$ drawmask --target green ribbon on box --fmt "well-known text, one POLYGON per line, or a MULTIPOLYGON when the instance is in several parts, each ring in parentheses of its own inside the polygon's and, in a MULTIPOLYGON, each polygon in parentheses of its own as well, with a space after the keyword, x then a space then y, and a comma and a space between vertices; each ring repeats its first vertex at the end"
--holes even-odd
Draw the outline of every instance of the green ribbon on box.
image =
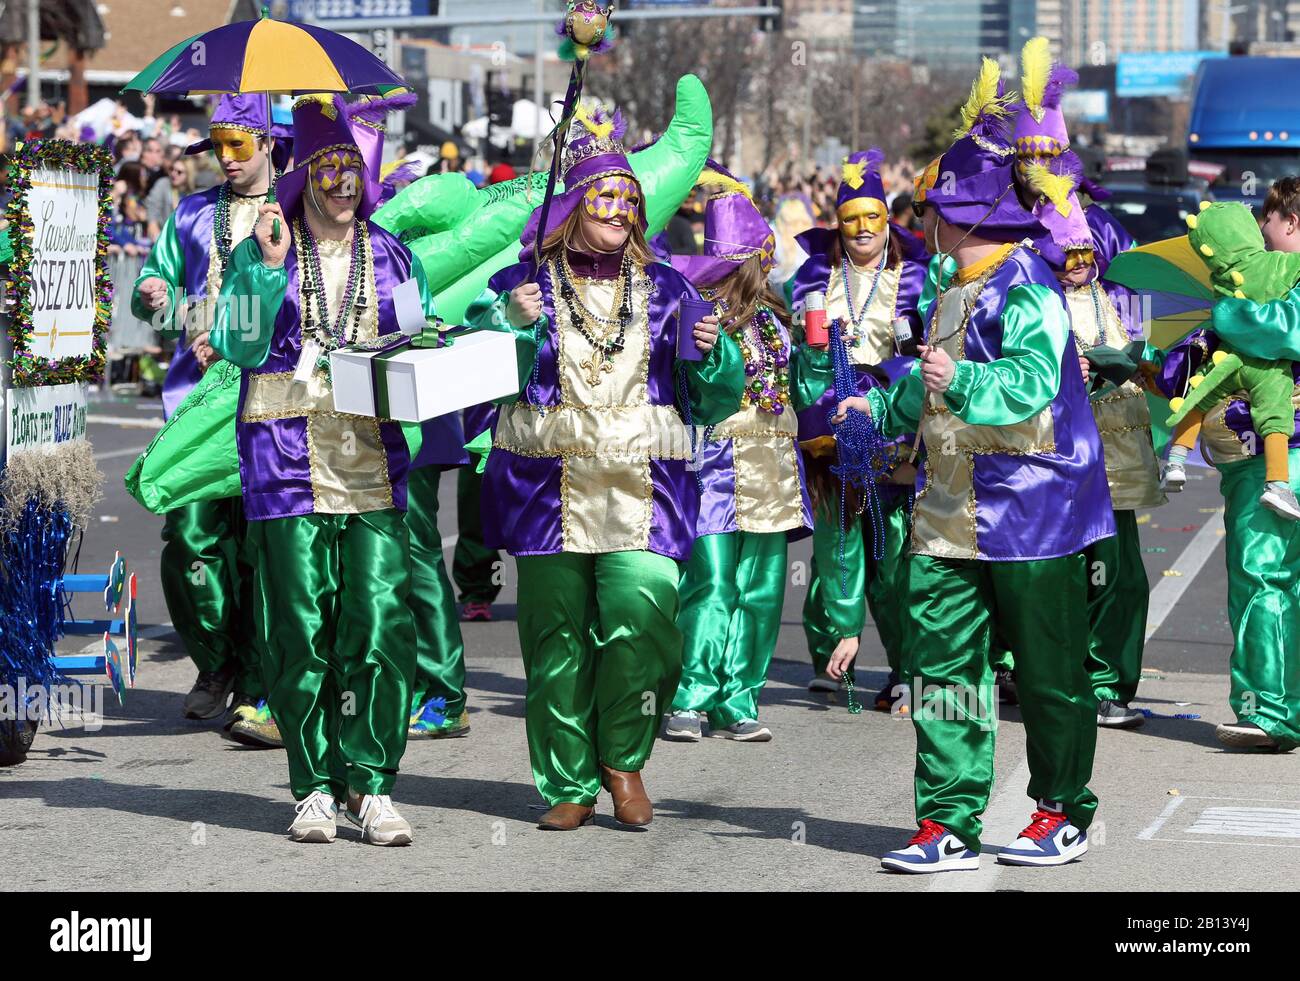
MULTIPOLYGON (((410 348, 436 349, 452 346, 456 335, 465 332, 466 328, 444 329, 442 320, 436 320, 432 326, 427 326, 414 335, 387 335, 378 339, 374 344, 381 345, 378 352, 371 359, 372 386, 375 396, 376 418, 389 419, 389 401, 386 371, 381 370, 380 363, 390 359, 410 348)), ((356 350, 373 350, 373 345, 352 345, 356 350)))

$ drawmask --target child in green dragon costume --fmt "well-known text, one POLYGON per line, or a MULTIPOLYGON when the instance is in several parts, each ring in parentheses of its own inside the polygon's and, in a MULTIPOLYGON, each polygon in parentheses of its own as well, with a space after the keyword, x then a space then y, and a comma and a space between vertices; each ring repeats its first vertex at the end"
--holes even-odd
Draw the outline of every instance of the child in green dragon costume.
MULTIPOLYGON (((1294 433, 1293 376, 1291 360, 1270 360, 1241 353, 1224 341, 1206 366, 1190 378, 1187 397, 1171 400, 1173 436, 1165 478, 1165 490, 1180 491, 1185 480, 1184 462, 1199 434, 1205 411, 1224 398, 1243 391, 1248 393, 1252 426, 1264 440, 1265 486, 1259 502, 1279 514, 1294 520, 1300 519, 1300 507, 1289 483, 1288 444, 1294 433)), ((1202 203, 1201 214, 1187 216, 1189 242, 1209 269, 1216 294, 1261 302, 1282 298, 1300 281, 1300 253, 1267 252, 1260 229, 1250 210, 1240 203, 1202 203)))

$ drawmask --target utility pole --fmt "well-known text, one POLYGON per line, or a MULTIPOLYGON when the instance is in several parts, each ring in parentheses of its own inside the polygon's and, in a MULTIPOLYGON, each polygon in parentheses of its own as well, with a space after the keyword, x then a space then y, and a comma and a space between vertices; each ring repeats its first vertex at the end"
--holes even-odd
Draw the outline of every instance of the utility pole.
POLYGON ((40 11, 39 0, 27 0, 27 26, 28 72, 26 99, 26 107, 35 110, 41 102, 39 74, 40 68, 40 11))

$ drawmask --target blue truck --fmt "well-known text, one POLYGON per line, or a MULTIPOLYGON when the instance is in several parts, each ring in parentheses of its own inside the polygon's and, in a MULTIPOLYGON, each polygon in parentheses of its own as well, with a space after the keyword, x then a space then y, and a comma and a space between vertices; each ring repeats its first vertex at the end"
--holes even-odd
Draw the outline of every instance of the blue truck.
POLYGON ((1284 176, 1300 174, 1300 58, 1239 56, 1202 60, 1194 81, 1187 140, 1189 158, 1223 166, 1224 170, 1210 188, 1215 200, 1241 200, 1258 208, 1273 181, 1284 176))

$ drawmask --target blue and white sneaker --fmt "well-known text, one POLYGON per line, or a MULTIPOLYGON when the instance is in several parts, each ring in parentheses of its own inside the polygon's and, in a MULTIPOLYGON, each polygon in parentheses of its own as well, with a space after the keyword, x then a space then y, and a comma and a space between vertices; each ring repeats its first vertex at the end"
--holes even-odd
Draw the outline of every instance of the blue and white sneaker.
POLYGON ((921 821, 919 830, 912 838, 906 848, 885 854, 881 859, 881 866, 888 871, 917 874, 979 869, 979 853, 970 849, 943 826, 927 819, 921 821))
POLYGON ((1011 845, 1001 848, 996 859, 1001 864, 1025 866, 1047 866, 1064 865, 1081 857, 1088 849, 1086 833, 1072 824, 1059 804, 1040 800, 1029 825, 1011 845))

